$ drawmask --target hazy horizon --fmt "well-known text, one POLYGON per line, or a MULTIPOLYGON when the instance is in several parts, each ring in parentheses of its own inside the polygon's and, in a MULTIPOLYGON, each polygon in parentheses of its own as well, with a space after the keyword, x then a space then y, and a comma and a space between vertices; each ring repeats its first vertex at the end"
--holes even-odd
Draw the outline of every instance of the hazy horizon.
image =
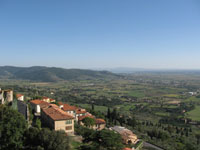
POLYGON ((84 69, 101 68, 128 68, 151 69, 200 69, 200 2, 197 0, 170 0, 166 1, 154 0, 147 1, 143 0, 138 1, 134 0, 121 1, 119 0, 109 0, 93 1, 89 0, 81 1, 68 1, 62 0, 58 1, 52 0, 35 1, 19 0, 18 1, 12 0, 8 1, 4 0, 0 2, 0 50, 1 54, 0 65, 19 66, 25 67, 32 66, 41 66, 84 69))
POLYGON ((183 69, 177 68, 139 68, 135 67, 137 68, 125 67, 121 67, 105 68, 107 67, 103 68, 84 68, 72 67, 68 67, 52 66, 45 66, 41 65, 23 66, 7 65, 4 65, 0 66, 1 67, 20 67, 24 68, 37 67, 45 67, 54 68, 71 69, 81 69, 90 70, 103 71, 120 72, 131 72, 150 71, 176 71, 174 72, 179 71, 200 71, 200 69, 193 69, 187 68, 183 69))

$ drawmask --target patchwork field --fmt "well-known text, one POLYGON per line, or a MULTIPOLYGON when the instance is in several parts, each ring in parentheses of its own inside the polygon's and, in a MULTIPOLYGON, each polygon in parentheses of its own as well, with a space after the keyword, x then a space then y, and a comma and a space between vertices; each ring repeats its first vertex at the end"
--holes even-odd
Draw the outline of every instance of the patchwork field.
POLYGON ((187 113, 188 117, 189 118, 195 121, 200 121, 200 106, 195 106, 195 109, 191 111, 190 111, 187 113))

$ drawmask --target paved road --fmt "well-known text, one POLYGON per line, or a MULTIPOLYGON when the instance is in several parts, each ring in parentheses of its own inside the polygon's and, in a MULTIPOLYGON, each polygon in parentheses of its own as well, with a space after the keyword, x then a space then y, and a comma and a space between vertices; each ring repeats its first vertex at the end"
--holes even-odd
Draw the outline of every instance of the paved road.
POLYGON ((151 147, 157 150, 165 150, 161 148, 156 146, 156 145, 151 144, 147 142, 145 142, 143 143, 144 147, 151 147))

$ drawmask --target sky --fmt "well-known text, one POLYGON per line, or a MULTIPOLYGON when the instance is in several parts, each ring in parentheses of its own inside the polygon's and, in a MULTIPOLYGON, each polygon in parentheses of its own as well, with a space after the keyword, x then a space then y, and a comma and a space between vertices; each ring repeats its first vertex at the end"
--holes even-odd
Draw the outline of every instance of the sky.
POLYGON ((158 69, 200 69, 200 0, 0 0, 0 67, 5 65, 29 67, 30 66, 44 66, 70 68, 111 68, 124 67, 135 68, 158 69))

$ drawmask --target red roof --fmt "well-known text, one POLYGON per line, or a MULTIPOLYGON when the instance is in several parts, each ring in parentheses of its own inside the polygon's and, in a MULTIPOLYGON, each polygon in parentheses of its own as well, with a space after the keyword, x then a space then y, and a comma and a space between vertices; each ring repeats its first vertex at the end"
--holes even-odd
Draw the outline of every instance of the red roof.
POLYGON ((58 107, 54 106, 56 105, 50 105, 52 106, 42 108, 42 111, 53 120, 56 121, 61 120, 65 120, 74 119, 74 117, 65 112, 58 107))
POLYGON ((34 100, 31 100, 30 103, 37 105, 48 105, 50 104, 46 102, 38 99, 34 100))
POLYGON ((62 102, 58 102, 59 105, 63 105, 63 103, 62 102))
POLYGON ((65 111, 76 111, 78 108, 76 106, 72 106, 68 104, 63 104, 62 110, 63 109, 65 111))
POLYGON ((130 148, 123 148, 123 150, 133 150, 130 148))
POLYGON ((23 96, 25 95, 20 94, 16 94, 17 99, 18 98, 23 96))
POLYGON ((50 99, 51 102, 55 101, 55 99, 50 99))
POLYGON ((105 124, 106 123, 104 119, 96 118, 98 119, 94 119, 96 120, 96 124, 105 124))

